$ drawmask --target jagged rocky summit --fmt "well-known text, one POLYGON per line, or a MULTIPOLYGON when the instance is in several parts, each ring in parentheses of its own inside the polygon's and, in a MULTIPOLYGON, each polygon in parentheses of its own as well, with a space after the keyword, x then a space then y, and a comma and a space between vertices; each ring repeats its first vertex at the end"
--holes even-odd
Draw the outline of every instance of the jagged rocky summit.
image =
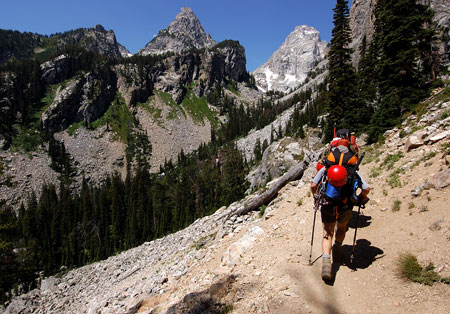
POLYGON ((308 73, 321 61, 325 58, 327 43, 320 39, 320 34, 315 28, 306 25, 296 26, 294 31, 289 35, 279 49, 275 51, 268 61, 256 69, 253 73, 259 88, 265 91, 272 90, 285 92, 298 86, 306 79, 308 73))
POLYGON ((210 35, 205 32, 197 17, 189 7, 182 7, 181 11, 166 29, 160 31, 157 36, 152 39, 145 47, 138 52, 139 55, 160 54, 171 52, 178 53, 182 51, 194 48, 199 49, 213 46, 218 43, 212 39, 210 35))
POLYGON ((101 54, 116 57, 127 57, 132 54, 122 45, 117 40, 113 30, 106 30, 103 26, 99 24, 91 28, 81 28, 58 35, 58 45, 65 46, 69 44, 76 44, 81 46, 90 51, 94 51, 101 54))

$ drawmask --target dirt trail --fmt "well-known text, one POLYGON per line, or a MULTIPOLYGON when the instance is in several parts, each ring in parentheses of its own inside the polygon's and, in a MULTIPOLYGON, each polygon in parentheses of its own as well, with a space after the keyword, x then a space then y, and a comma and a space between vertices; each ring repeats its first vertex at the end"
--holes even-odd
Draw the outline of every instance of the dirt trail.
POLYGON ((288 184, 280 193, 274 205, 269 206, 271 217, 254 222, 233 235, 226 237, 205 249, 205 256, 187 275, 177 279, 170 279, 165 294, 158 296, 158 303, 148 299, 140 311, 145 312, 157 304, 166 304, 177 302, 191 292, 206 291, 211 284, 230 275, 236 276, 233 286, 224 290, 222 301, 232 305, 232 313, 436 313, 450 313, 450 286, 443 283, 435 283, 432 287, 406 281, 398 277, 396 262, 399 255, 406 252, 416 255, 423 266, 433 263, 441 276, 450 276, 450 186, 440 191, 431 189, 416 197, 411 196, 411 190, 439 171, 447 168, 441 164, 440 153, 427 161, 426 166, 422 163, 400 175, 403 187, 390 188, 386 181, 388 174, 410 160, 421 158, 426 152, 418 150, 408 153, 396 163, 392 170, 385 170, 375 178, 369 178, 370 169, 379 166, 375 161, 362 166, 361 171, 372 187, 371 200, 366 209, 362 210, 357 233, 356 260, 356 272, 347 265, 351 250, 356 219, 352 219, 344 244, 344 264, 335 267, 336 275, 333 283, 327 284, 321 280, 321 250, 320 245, 322 230, 319 212, 317 216, 312 258, 317 260, 312 266, 308 266, 313 215, 312 202, 307 184, 301 187, 288 184), (256 226, 262 228, 263 234, 256 236, 252 248, 244 251, 240 254, 238 263, 233 267, 225 266, 222 259, 231 245, 246 235, 248 230, 256 226), (400 211, 392 211, 394 200, 401 200, 400 211))

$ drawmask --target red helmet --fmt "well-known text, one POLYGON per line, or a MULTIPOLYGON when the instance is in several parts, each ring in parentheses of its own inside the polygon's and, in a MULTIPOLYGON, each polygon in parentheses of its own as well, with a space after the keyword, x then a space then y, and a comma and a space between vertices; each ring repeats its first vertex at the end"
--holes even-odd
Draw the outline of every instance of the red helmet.
POLYGON ((328 170, 327 174, 330 184, 336 187, 340 187, 344 186, 347 182, 347 172, 345 168, 345 167, 338 165, 332 165, 328 170))
POLYGON ((318 162, 317 161, 316 168, 317 172, 318 171, 324 167, 324 165, 322 163, 318 162))

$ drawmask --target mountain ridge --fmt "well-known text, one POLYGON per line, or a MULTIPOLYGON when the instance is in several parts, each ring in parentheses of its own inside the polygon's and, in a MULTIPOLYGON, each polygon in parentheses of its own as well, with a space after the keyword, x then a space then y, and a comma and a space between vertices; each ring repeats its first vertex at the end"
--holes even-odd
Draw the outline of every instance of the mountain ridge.
POLYGON ((59 33, 53 34, 49 36, 26 32, 22 33, 17 31, 0 29, 0 37, 3 43, 0 49, 0 64, 6 62, 12 58, 15 58, 19 60, 34 57, 46 61, 53 55, 68 45, 77 45, 90 51, 116 58, 131 56, 130 52, 122 45, 117 40, 113 30, 106 30, 102 25, 98 24, 90 28, 80 28, 59 33), (21 49, 16 49, 19 43, 21 49))

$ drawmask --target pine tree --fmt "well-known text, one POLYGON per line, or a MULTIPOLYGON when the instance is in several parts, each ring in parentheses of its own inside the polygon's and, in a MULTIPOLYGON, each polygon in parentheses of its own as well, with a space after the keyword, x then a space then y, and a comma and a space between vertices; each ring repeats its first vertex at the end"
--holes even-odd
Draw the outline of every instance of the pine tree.
POLYGON ((375 66, 374 61, 375 57, 374 52, 374 45, 368 45, 366 36, 364 36, 359 50, 360 59, 358 65, 357 78, 358 76, 357 93, 357 101, 359 105, 355 110, 357 117, 358 124, 357 128, 361 130, 366 127, 367 121, 369 121, 372 113, 372 105, 375 100, 376 94, 376 87, 375 66))
POLYGON ((7 299, 6 293, 7 294, 17 282, 17 269, 19 265, 14 252, 14 243, 17 241, 19 233, 19 226, 16 216, 11 208, 4 203, 6 202, 0 199, 0 302, 3 304, 7 299))
POLYGON ((351 32, 349 24, 349 16, 348 1, 344 0, 338 0, 334 11, 334 24, 328 57, 329 63, 329 92, 328 107, 329 117, 327 118, 326 137, 330 138, 332 134, 332 130, 334 125, 351 128, 355 123, 355 117, 351 116, 352 111, 355 106, 355 96, 356 76, 351 61, 352 50, 349 46, 351 39, 351 32))
POLYGON ((419 4, 414 0, 378 0, 375 9, 375 31, 373 43, 375 45, 378 58, 375 67, 377 75, 377 84, 380 97, 379 104, 371 122, 372 127, 371 138, 375 140, 386 129, 395 125, 403 113, 410 109, 426 95, 427 82, 431 76, 431 42, 433 34, 430 28, 433 12, 426 6, 419 4))
POLYGON ((263 151, 262 150, 260 138, 257 138, 255 143, 254 152, 254 157, 256 162, 260 161, 262 159, 262 155, 263 151))
POLYGON ((245 174, 245 165, 241 154, 237 147, 230 144, 226 147, 225 147, 222 153, 225 160, 222 171, 223 172, 221 185, 222 187, 222 195, 223 205, 228 205, 235 201, 244 196, 247 187, 246 183, 245 174))

